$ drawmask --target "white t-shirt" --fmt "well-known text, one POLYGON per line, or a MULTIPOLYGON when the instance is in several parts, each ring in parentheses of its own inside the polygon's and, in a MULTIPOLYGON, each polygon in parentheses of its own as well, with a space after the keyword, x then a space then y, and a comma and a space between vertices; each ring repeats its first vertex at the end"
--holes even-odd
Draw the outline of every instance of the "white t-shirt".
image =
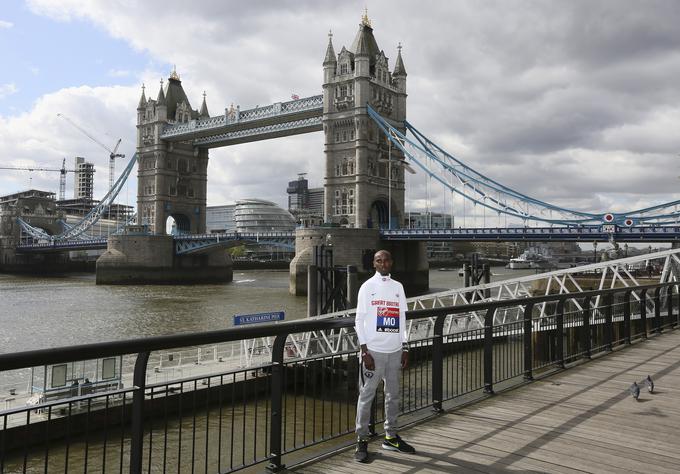
POLYGON ((355 323, 355 328, 360 344, 366 344, 368 349, 377 352, 390 353, 402 349, 402 344, 407 342, 406 327, 406 298, 402 284, 394 280, 389 276, 383 276, 376 272, 374 276, 365 282, 359 289, 355 323))

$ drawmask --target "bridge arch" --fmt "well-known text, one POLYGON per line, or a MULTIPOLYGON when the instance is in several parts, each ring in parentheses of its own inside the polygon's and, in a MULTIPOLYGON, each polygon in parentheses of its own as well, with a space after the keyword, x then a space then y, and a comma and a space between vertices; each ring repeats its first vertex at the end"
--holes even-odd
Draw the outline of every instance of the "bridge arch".
POLYGON ((166 219, 166 231, 168 234, 175 235, 187 234, 191 233, 191 221, 189 217, 183 214, 179 213, 168 214, 168 216, 166 219))
POLYGON ((390 210, 389 202, 389 198, 385 196, 377 196, 370 205, 366 220, 368 228, 376 228, 385 229, 390 228, 390 218, 392 222, 391 228, 399 228, 402 220, 402 214, 394 199, 392 199, 392 205, 390 210))

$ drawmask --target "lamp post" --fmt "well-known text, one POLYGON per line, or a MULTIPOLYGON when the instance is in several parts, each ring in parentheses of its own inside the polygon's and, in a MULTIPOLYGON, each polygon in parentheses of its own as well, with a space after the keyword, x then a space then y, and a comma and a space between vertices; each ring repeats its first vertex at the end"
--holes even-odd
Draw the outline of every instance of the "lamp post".
POLYGON ((594 256, 594 263, 597 263, 597 242, 595 241, 593 242, 594 256))
POLYGON ((388 136, 388 229, 392 231, 391 208, 391 193, 392 189, 391 182, 391 140, 388 136))

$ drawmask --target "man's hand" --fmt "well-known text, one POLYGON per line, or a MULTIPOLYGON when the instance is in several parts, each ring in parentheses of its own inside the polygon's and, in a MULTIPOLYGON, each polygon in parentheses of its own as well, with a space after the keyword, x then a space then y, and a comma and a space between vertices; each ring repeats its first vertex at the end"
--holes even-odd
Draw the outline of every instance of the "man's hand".
POLYGON ((408 351, 404 351, 402 352, 401 361, 401 368, 404 369, 408 368, 409 358, 409 353, 408 351))
POLYGON ((375 363, 373 358, 371 354, 367 352, 362 352, 362 361, 364 365, 367 370, 371 371, 375 370, 375 363))

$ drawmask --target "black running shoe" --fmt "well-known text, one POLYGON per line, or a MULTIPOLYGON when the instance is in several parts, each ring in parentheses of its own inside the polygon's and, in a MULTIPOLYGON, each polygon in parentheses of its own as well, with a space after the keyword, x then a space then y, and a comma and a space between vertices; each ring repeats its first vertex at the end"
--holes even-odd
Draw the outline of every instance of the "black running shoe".
POLYGON ((395 451, 412 454, 416 452, 415 448, 406 442, 397 435, 397 436, 391 438, 385 437, 385 438, 382 444, 382 447, 387 450, 395 451))
POLYGON ((368 442, 366 439, 358 438, 355 452, 354 456, 355 462, 366 463, 368 460, 368 453, 367 446, 368 442))

